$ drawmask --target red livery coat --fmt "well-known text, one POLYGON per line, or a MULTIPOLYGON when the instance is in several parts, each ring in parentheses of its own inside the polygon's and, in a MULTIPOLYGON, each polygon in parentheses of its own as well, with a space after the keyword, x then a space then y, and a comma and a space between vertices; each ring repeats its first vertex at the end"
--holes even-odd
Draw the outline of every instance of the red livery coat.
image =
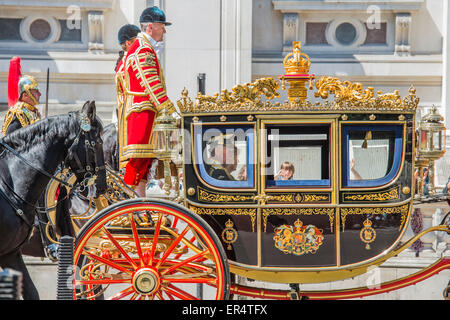
POLYGON ((142 169, 150 165, 148 159, 155 158, 150 140, 156 116, 159 112, 165 108, 169 114, 176 111, 173 104, 167 96, 165 83, 162 70, 156 52, 144 34, 140 33, 133 44, 129 49, 125 58, 123 67, 123 91, 125 96, 125 100, 122 108, 119 112, 119 124, 120 168, 127 167, 125 177, 125 182, 132 185, 137 185, 141 178, 147 178, 143 176, 148 168, 142 169), (132 160, 129 166, 126 164, 132 160))

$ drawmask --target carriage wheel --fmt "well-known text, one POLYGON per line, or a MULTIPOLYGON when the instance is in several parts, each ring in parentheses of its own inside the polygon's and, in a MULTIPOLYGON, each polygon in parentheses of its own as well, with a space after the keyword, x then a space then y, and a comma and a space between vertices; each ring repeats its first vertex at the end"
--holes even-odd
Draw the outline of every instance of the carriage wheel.
POLYGON ((169 300, 180 299, 185 300, 198 299, 196 295, 198 284, 205 284, 206 299, 228 299, 230 276, 225 253, 217 236, 204 221, 193 213, 174 203, 158 200, 131 199, 117 203, 104 210, 83 227, 77 238, 74 256, 74 263, 77 267, 75 274, 75 298, 80 299, 148 299, 169 300))

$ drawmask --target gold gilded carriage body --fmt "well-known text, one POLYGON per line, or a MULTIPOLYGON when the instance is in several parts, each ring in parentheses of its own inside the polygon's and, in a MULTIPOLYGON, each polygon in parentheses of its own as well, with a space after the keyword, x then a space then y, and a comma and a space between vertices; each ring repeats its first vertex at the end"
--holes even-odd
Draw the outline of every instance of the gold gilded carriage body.
POLYGON ((378 265, 406 248, 411 242, 400 247, 400 241, 406 230, 412 210, 414 195, 413 169, 415 165, 415 114, 419 101, 413 86, 403 98, 397 90, 391 93, 384 93, 333 77, 322 77, 316 80, 309 72, 310 59, 300 51, 300 43, 294 42, 293 52, 284 59, 286 74, 280 77, 282 89, 288 84, 288 100, 284 102, 271 101, 279 96, 279 81, 267 77, 209 96, 199 94, 193 102, 184 89, 178 105, 183 117, 184 140, 184 176, 185 206, 201 216, 220 235, 227 254, 231 272, 256 280, 287 283, 308 283, 333 281, 365 273, 370 266, 378 265), (233 180, 224 181, 215 177, 207 163, 208 140, 215 134, 221 135, 243 131, 236 141, 247 176, 244 181, 238 179, 237 168, 233 180), (282 163, 280 157, 296 154, 300 157, 310 157, 309 161, 296 161, 299 174, 289 181, 276 181, 274 168, 282 163), (376 158, 372 159, 374 168, 385 172, 370 174, 370 162, 364 164, 365 175, 358 180, 353 174, 352 160, 368 161, 376 152, 385 152, 384 165, 377 169, 376 158), (320 99, 314 102, 307 100, 307 84, 311 90, 315 87, 314 96, 320 99), (314 163, 314 156, 319 163, 311 168, 312 178, 301 166, 314 163), (372 151, 357 159, 368 149, 372 151))
MULTIPOLYGON (((175 197, 168 200, 135 197, 116 172, 108 171, 108 192, 82 215, 73 220, 87 223, 77 231, 73 263, 79 267, 74 282, 82 288, 74 293, 75 298, 95 299, 103 294, 121 298, 164 299, 170 298, 193 299, 194 295, 175 287, 179 283, 191 283, 190 292, 197 292, 197 284, 207 284, 215 288, 215 299, 227 299, 230 292, 259 298, 288 299, 290 294, 241 286, 231 282, 230 273, 257 280, 282 283, 314 283, 335 281, 360 275, 401 252, 426 233, 432 231, 449 231, 448 221, 419 233, 405 243, 401 243, 411 216, 415 192, 414 169, 416 165, 417 148, 416 111, 419 101, 413 86, 404 97, 398 91, 384 93, 333 77, 319 77, 309 73, 310 59, 301 51, 300 43, 295 42, 293 52, 284 59, 286 73, 278 79, 264 78, 210 96, 198 94, 193 102, 185 89, 177 102, 181 115, 181 136, 174 131, 178 122, 165 112, 158 117, 152 139, 164 174, 164 195, 168 195, 173 187, 175 197), (288 101, 277 101, 280 89, 287 89, 288 101), (314 93, 315 101, 307 100, 308 86, 314 93), (178 180, 178 169, 182 169, 182 184, 178 180), (128 290, 120 287, 128 283, 128 290)), ((311 298, 345 298, 365 295, 358 290, 350 292, 344 290, 338 294, 308 293, 311 298)), ((50 220, 54 225, 56 183, 48 187, 47 202, 50 220)), ((450 266, 450 261, 446 259, 432 266, 429 272, 438 272, 450 266)), ((414 283, 424 278, 418 274, 405 282, 414 283)))

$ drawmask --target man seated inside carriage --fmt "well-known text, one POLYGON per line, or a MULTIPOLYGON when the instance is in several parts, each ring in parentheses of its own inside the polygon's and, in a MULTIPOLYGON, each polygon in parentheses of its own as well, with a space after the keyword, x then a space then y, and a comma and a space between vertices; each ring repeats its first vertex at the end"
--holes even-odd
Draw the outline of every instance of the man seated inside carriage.
POLYGON ((209 157, 206 162, 206 170, 211 177, 220 180, 227 180, 232 181, 237 180, 230 174, 237 169, 238 161, 238 149, 235 144, 235 135, 231 134, 223 134, 213 137, 207 145, 209 157))
POLYGON ((4 136, 22 127, 25 127, 41 119, 39 111, 36 106, 39 104, 39 99, 41 95, 36 79, 33 76, 25 75, 20 78, 18 85, 18 95, 19 99, 8 111, 5 117, 2 132, 4 136))

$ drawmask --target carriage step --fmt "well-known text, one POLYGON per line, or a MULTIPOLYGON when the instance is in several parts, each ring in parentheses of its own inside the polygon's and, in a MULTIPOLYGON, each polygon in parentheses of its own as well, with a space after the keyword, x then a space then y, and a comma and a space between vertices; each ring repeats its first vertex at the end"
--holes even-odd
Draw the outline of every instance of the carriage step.
POLYGON ((60 238, 60 242, 58 250, 58 259, 57 282, 57 300, 73 300, 73 262, 74 238, 69 236, 64 236, 60 238))
POLYGON ((19 300, 22 295, 22 273, 18 271, 10 269, 4 269, 0 274, 0 300, 19 300))

